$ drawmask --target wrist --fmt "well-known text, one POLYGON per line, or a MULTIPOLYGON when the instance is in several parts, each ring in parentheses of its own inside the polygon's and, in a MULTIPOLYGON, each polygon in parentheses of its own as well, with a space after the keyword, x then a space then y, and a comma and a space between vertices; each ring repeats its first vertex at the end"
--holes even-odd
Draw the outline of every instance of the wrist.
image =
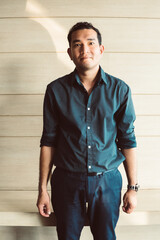
POLYGON ((127 185, 127 190, 129 191, 133 191, 138 192, 140 185, 139 187, 138 183, 132 185, 130 184, 127 185))
POLYGON ((42 186, 44 185, 39 185, 39 188, 38 189, 40 193, 47 192, 47 186, 46 185, 42 186))

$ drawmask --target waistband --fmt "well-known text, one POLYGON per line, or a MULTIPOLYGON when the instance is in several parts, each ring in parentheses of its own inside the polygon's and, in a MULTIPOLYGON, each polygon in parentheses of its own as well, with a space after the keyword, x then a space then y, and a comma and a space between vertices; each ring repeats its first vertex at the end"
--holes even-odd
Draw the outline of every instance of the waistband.
POLYGON ((105 172, 93 172, 87 173, 87 176, 95 176, 102 175, 108 171, 103 171, 105 172))
POLYGON ((112 169, 101 172, 73 172, 66 169, 61 168, 57 167, 56 166, 55 170, 58 171, 66 173, 73 175, 82 176, 98 176, 103 175, 109 172, 116 170, 117 168, 116 169, 112 169))

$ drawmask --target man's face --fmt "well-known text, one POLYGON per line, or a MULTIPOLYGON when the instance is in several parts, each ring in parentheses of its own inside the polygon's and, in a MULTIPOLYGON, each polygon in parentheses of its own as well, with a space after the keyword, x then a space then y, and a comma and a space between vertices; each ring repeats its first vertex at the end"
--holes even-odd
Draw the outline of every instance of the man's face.
POLYGON ((85 29, 81 30, 78 30, 72 33, 71 45, 69 49, 68 48, 68 53, 71 59, 74 63, 76 65, 77 69, 83 71, 92 69, 98 66, 104 50, 104 46, 99 44, 97 36, 97 33, 92 29, 85 29))

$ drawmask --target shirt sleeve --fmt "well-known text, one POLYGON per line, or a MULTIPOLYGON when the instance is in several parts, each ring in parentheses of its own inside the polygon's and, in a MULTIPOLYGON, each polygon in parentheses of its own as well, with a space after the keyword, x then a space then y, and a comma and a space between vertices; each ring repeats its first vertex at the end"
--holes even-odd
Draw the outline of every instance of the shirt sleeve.
POLYGON ((58 132, 58 115, 57 106, 53 92, 49 86, 50 85, 48 85, 46 90, 44 99, 43 108, 43 129, 42 136, 40 142, 40 147, 45 146, 56 147, 57 138, 58 132))
POLYGON ((118 148, 124 149, 128 149, 133 148, 137 146, 135 134, 134 129, 134 122, 136 118, 132 99, 131 95, 131 91, 128 85, 124 85, 120 90, 119 92, 120 102, 120 106, 118 111, 117 122, 117 144, 118 148))

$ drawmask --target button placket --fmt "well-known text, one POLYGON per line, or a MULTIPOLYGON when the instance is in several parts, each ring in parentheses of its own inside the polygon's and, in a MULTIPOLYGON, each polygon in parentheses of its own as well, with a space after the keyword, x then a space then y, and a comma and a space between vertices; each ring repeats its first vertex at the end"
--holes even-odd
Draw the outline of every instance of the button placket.
POLYGON ((88 171, 91 171, 92 161, 92 135, 91 126, 92 116, 91 99, 91 95, 93 94, 91 94, 88 99, 88 102, 86 110, 87 111, 86 116, 86 120, 87 136, 87 144, 88 152, 87 150, 88 155, 87 156, 87 161, 88 171))

